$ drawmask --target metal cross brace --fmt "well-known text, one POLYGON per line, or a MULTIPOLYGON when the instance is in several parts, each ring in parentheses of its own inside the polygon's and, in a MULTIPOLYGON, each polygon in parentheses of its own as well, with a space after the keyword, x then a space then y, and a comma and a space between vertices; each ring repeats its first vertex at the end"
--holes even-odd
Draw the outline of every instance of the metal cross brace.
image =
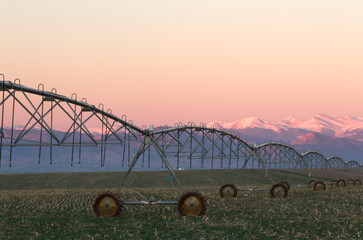
POLYGON ((185 193, 185 189, 183 187, 175 174, 174 170, 172 169, 171 165, 158 143, 151 134, 145 136, 143 141, 141 145, 135 155, 133 160, 130 165, 126 174, 123 179, 121 184, 117 191, 118 194, 124 186, 127 179, 134 167, 139 158, 148 147, 153 146, 162 160, 166 167, 168 168, 169 172, 183 193, 185 193))

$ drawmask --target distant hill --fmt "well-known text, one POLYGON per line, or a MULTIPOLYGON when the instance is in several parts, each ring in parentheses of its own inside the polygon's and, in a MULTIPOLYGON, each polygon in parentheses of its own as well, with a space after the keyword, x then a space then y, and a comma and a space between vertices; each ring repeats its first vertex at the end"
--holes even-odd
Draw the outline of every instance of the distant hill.
MULTIPOLYGON (((344 159, 345 161, 352 160, 363 163, 363 118, 359 117, 354 117, 342 116, 335 118, 323 114, 319 114, 305 120, 301 120, 291 117, 286 118, 278 122, 269 122, 256 118, 245 118, 235 122, 227 123, 216 121, 207 124, 208 127, 222 128, 227 129, 232 131, 253 146, 268 142, 282 142, 293 146, 298 152, 303 153, 309 151, 317 151, 322 153, 325 157, 338 156, 344 159)), ((79 160, 79 148, 75 147, 73 150, 73 166, 71 166, 72 162, 72 147, 52 147, 53 155, 52 164, 50 164, 50 147, 42 147, 42 153, 39 161, 39 147, 14 147, 11 165, 13 167, 9 168, 9 148, 3 148, 1 162, 0 173, 22 173, 43 172, 118 171, 123 171, 127 170, 129 164, 138 148, 140 143, 132 142, 130 154, 122 154, 122 145, 112 145, 107 147, 105 165, 101 167, 100 157, 101 153, 101 147, 92 147, 82 148, 81 157, 79 160)), ((138 162, 135 168, 137 170, 161 170, 161 161, 159 156, 151 151, 150 158, 145 154, 138 162)), ((27 141, 36 143, 39 142, 39 129, 33 129, 27 135, 27 141)), ((4 142, 9 141, 10 129, 4 129, 4 142)), ((49 135, 43 135, 43 141, 49 142, 49 135)), ((63 136, 64 132, 56 131, 56 135, 63 136)), ((18 135, 21 130, 15 130, 13 135, 18 135)), ((96 139, 101 138, 100 134, 94 133, 96 139)), ((83 135, 82 140, 88 137, 83 135)), ((160 128, 156 125, 155 130, 160 128)), ((73 138, 69 138, 70 143, 73 138)))
POLYGON ((318 114, 305 120, 299 120, 293 117, 289 117, 277 122, 268 122, 255 117, 249 118, 244 118, 240 120, 228 123, 218 121, 214 121, 207 124, 210 127, 229 129, 236 133, 249 143, 258 145, 266 142, 273 141, 286 143, 292 145, 301 153, 308 151, 319 151, 327 157, 334 156, 338 156, 346 160, 355 160, 363 164, 363 117, 358 117, 340 116, 336 118, 331 117, 325 114, 318 114))

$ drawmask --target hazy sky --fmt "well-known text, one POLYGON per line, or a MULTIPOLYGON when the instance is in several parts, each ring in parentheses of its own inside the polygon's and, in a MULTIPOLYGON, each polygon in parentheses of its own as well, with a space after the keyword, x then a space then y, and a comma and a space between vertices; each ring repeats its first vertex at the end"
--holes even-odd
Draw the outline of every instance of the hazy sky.
POLYGON ((59 94, 69 96, 75 91, 79 98, 86 97, 89 103, 96 105, 102 103, 120 117, 124 113, 138 125, 161 124, 172 124, 176 122, 209 122, 215 120, 232 121, 245 117, 256 116, 264 120, 275 121, 291 115, 303 119, 315 114, 363 116, 363 1, 359 0, 284 0, 239 0, 217 1, 213 0, 197 1, 119 0, 93 1, 89 0, 35 1, 1 0, 0 5, 0 73, 5 74, 7 80, 21 78, 21 84, 35 88, 42 82, 47 89, 56 88, 59 94))

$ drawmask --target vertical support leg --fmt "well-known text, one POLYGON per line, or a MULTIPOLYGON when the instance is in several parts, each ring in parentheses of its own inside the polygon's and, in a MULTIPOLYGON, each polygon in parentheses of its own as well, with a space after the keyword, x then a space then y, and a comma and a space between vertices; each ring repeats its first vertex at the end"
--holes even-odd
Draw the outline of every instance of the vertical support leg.
POLYGON ((148 152, 148 168, 151 168, 151 151, 149 146, 147 150, 148 152))
MULTIPOLYGON (((303 158, 300 158, 300 161, 295 165, 304 164, 304 169, 305 167, 308 171, 310 176, 316 181, 316 179, 314 175, 313 174, 313 173, 309 167, 309 166, 303 158)), ((295 167, 296 169, 296 166, 295 167)))
POLYGON ((131 157, 130 152, 130 150, 131 146, 130 148, 131 141, 130 136, 131 138, 130 134, 131 135, 129 132, 128 137, 128 164, 130 167, 130 159, 131 159, 130 155, 131 157))
MULTIPOLYGON (((252 156, 254 155, 252 154, 250 154, 246 159, 244 162, 243 166, 242 166, 241 170, 244 169, 248 162, 248 161, 251 157, 252 156)), ((237 182, 242 174, 242 171, 240 171, 240 172, 237 176, 235 180, 235 182, 237 182)))
POLYGON ((240 146, 240 142, 238 140, 237 147, 237 151, 236 149, 237 154, 236 169, 238 169, 239 157, 240 146))
POLYGON ((41 120, 40 137, 39 151, 38 156, 38 163, 39 165, 41 160, 42 144, 43 131, 44 115, 44 98, 42 98, 41 107, 41 120))
POLYGON ((13 99, 12 118, 11 135, 10 152, 9 167, 11 167, 12 163, 12 158, 13 142, 14 126, 15 109, 15 96, 16 92, 14 91, 13 99))
POLYGON ((230 143, 229 150, 230 148, 229 161, 229 167, 227 168, 231 169, 231 165, 232 151, 232 139, 230 139, 230 143))
POLYGON ((145 156, 145 152, 143 152, 142 155, 142 168, 144 168, 145 156))
POLYGON ((175 173, 172 168, 164 153, 162 151, 160 147, 157 142, 153 139, 151 139, 151 143, 154 147, 158 153, 165 165, 168 169, 173 178, 176 182, 179 187, 184 194, 185 192, 185 191, 175 174, 175 173))
POLYGON ((192 168, 192 161, 193 147, 193 140, 192 133, 193 135, 193 130, 191 127, 190 132, 190 157, 189 155, 190 161, 190 168, 192 168))
POLYGON ((104 116, 102 112, 102 118, 101 123, 102 121, 101 128, 101 151, 100 162, 101 162, 100 164, 102 168, 104 166, 103 157, 103 152, 104 136, 104 116))
MULTIPOLYGON (((52 144, 53 138, 54 137, 50 136, 50 164, 52 164, 52 160, 53 154, 52 149, 53 151, 52 147, 52 144)), ((51 132, 53 132, 53 99, 51 99, 51 132)))
POLYGON ((257 160, 258 158, 259 164, 260 162, 262 166, 266 172, 272 184, 274 183, 274 182, 271 175, 270 174, 265 165, 261 160, 258 154, 257 156, 257 160))
POLYGON ((215 145, 214 138, 214 130, 212 133, 212 149, 211 164, 211 169, 213 170, 214 165, 213 161, 214 163, 214 143, 215 145))
POLYGON ((118 194, 124 186, 125 182, 126 182, 127 178, 131 172, 135 165, 138 159, 145 150, 146 145, 145 142, 143 142, 135 155, 135 156, 129 167, 127 172, 122 181, 120 186, 117 191, 118 194))
POLYGON ((179 168, 180 158, 179 154, 180 152, 180 140, 179 142, 180 138, 180 132, 178 128, 177 132, 178 138, 178 142, 177 147, 178 145, 177 154, 177 168, 179 168))
MULTIPOLYGON (((201 168, 204 168, 204 147, 202 147, 201 150, 201 168)), ((205 142, 204 129, 202 132, 202 145, 205 146, 205 142)))
POLYGON ((75 103, 74 109, 74 113, 73 122, 74 120, 73 126, 72 141, 72 146, 71 161, 71 166, 73 166, 74 156, 75 139, 75 127, 77 119, 76 120, 77 116, 76 114, 77 106, 75 103))
MULTIPOLYGON (((1 168, 2 157, 2 153, 3 139, 5 136, 3 135, 5 135, 3 130, 5 129, 3 129, 4 123, 4 109, 5 101, 4 103, 5 95, 5 91, 4 86, 3 84, 1 91, 2 91, 2 107, 1 105, 2 109, 1 123, 1 127, 0 131, 1 129, 0 144, 0 166, 1 168)), ((4 85, 5 78, 4 80, 4 75, 1 74, 3 78, 3 83, 4 85)))
POLYGON ((125 159, 126 145, 126 127, 124 126, 125 129, 124 134, 123 146, 122 161, 122 168, 124 165, 125 159))
POLYGON ((223 165, 224 157, 223 159, 224 153, 224 146, 225 148, 224 143, 224 136, 222 133, 221 140, 221 157, 220 164, 220 168, 223 169, 223 165))
MULTIPOLYGON (((109 132, 108 134, 106 131, 104 142, 103 157, 103 165, 105 165, 106 152, 107 146, 107 141, 109 132)), ((108 121, 106 118, 106 123, 108 121)))
MULTIPOLYGON (((162 133, 161 140, 161 145, 162 143, 161 148, 163 152, 164 150, 164 134, 162 131, 161 135, 162 133)), ((162 160, 161 164, 161 168, 165 167, 164 166, 164 162, 162 160)))
MULTIPOLYGON (((78 164, 82 163, 81 162, 81 156, 82 144, 81 146, 82 140, 82 128, 80 128, 80 132, 79 143, 79 155, 78 164)), ((80 118, 80 125, 82 125, 83 119, 83 109, 81 109, 80 118)))

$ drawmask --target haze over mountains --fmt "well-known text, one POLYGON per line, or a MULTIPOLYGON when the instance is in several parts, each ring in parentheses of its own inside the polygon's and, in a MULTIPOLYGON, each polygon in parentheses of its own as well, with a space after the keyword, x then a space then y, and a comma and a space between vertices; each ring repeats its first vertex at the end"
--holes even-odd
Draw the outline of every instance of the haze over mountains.
POLYGON ((293 117, 288 117, 277 122, 271 122, 262 120, 256 117, 246 118, 236 121, 228 123, 218 121, 214 121, 207 124, 210 127, 229 129, 236 133, 249 143, 254 144, 259 144, 271 141, 281 142, 289 144, 295 147, 299 152, 314 151, 318 151, 322 153, 327 157, 333 156, 337 156, 341 157, 345 160, 355 160, 361 163, 363 162, 363 117, 352 117, 343 115, 335 118, 324 114, 318 114, 304 120, 300 120, 293 117))
MULTIPOLYGON (((321 153, 326 157, 337 156, 341 157, 344 161, 355 160, 362 164, 363 160, 363 118, 357 117, 340 116, 335 118, 324 114, 318 114, 310 118, 303 120, 299 120, 293 117, 289 117, 277 122, 272 122, 264 121, 255 117, 251 118, 244 118, 240 120, 228 123, 217 121, 211 122, 206 125, 209 127, 222 128, 228 131, 231 131, 246 141, 251 145, 257 145, 269 142, 282 142, 293 146, 298 152, 303 153, 309 151, 317 151, 321 153)), ((43 147, 42 152, 41 159, 38 159, 39 153, 39 147, 18 147, 14 148, 13 155, 12 167, 8 169, 9 161, 9 148, 3 148, 1 162, 0 173, 43 172, 96 171, 104 171, 127 170, 127 166, 137 150, 139 146, 133 141, 130 146, 132 154, 126 154, 122 152, 122 146, 108 146, 107 150, 106 163, 104 167, 100 167, 100 161, 101 147, 96 147, 82 148, 82 159, 77 159, 80 155, 77 146, 74 150, 74 164, 71 168, 72 148, 68 147, 53 147, 53 163, 50 164, 50 147, 43 147), (122 166, 123 158, 126 164, 122 166)), ((160 160, 158 155, 152 154, 150 163, 151 169, 160 169, 160 160)), ((28 140, 35 142, 39 141, 39 129, 33 129, 27 136, 28 140)), ((9 137, 11 133, 9 129, 4 129, 4 135, 9 137)), ((55 135, 64 136, 64 132, 56 130, 55 135)), ((98 139, 102 136, 96 130, 94 138, 98 139)), ((49 142, 49 135, 43 136, 45 142, 49 142)), ((14 131, 15 135, 19 134, 20 128, 14 131)), ((136 165, 136 169, 146 169, 136 165)), ((10 138, 5 138, 6 142, 10 138)), ((87 138, 84 135, 82 139, 87 138)))

